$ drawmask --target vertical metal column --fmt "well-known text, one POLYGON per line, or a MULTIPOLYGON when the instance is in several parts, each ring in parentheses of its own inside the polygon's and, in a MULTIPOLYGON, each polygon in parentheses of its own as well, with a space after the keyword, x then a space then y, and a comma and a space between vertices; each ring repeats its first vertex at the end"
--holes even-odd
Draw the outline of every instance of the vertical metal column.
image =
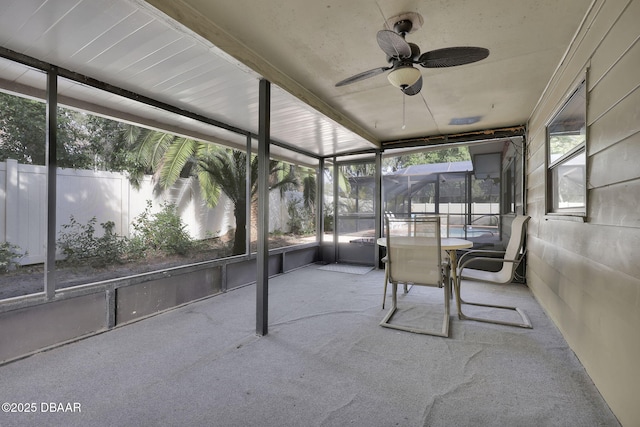
POLYGON ((316 174, 316 231, 317 235, 315 240, 322 243, 324 239, 324 168, 324 158, 319 158, 318 170, 316 174))
MULTIPOLYGON (((383 218, 382 211, 383 206, 382 189, 382 151, 377 151, 375 155, 374 188, 374 203, 375 225, 375 239, 382 237, 382 222, 383 218)), ((380 248, 374 244, 375 250, 374 261, 374 265, 376 269, 379 267, 380 259, 380 248)))
POLYGON ((53 299, 55 295, 56 281, 55 259, 56 245, 56 201, 57 179, 57 86, 58 71, 57 67, 51 66, 47 73, 46 116, 46 153, 47 175, 47 210, 46 214, 47 220, 46 251, 44 285, 44 289, 47 299, 53 299))
POLYGON ((246 147, 245 177, 246 182, 245 189, 245 219, 246 217, 245 226, 245 255, 249 257, 251 250, 251 237, 252 211, 251 188, 252 187, 251 178, 251 169, 252 161, 251 157, 252 153, 251 148, 252 139, 250 134, 247 134, 246 147))
POLYGON ((257 291, 256 306, 256 335, 263 336, 268 333, 268 245, 269 210, 268 202, 270 143, 270 82, 263 79, 259 83, 259 130, 258 153, 258 209, 257 228, 258 232, 257 249, 257 278, 256 287, 257 291))
MULTIPOLYGON (((471 176, 472 172, 467 172, 465 175, 465 194, 467 209, 467 224, 472 226, 473 222, 472 199, 472 182, 471 176)), ((467 236, 465 232, 465 239, 467 236)))
POLYGON ((338 222, 339 212, 338 208, 339 192, 339 168, 337 163, 337 159, 334 155, 333 160, 333 209, 334 213, 333 228, 333 232, 334 262, 338 262, 339 250, 338 239, 339 235, 338 230, 339 220, 338 222))
MULTIPOLYGON (((520 214, 525 215, 527 214, 527 186, 528 176, 526 167, 527 165, 527 151, 528 143, 527 145, 528 130, 524 136, 520 137, 520 150, 522 154, 520 161, 520 182, 521 186, 520 190, 521 194, 520 198, 522 206, 520 214)), ((516 164, 516 171, 514 171, 514 179, 517 172, 517 162, 516 164)), ((517 206, 514 206, 515 213, 517 213, 517 206)))
POLYGON ((408 204, 407 213, 408 213, 410 217, 412 213, 412 185, 411 176, 407 176, 408 200, 408 204))
MULTIPOLYGON (((441 174, 437 174, 436 176, 435 189, 435 214, 439 214, 440 212, 440 188, 441 178, 442 180, 441 174)), ((447 208, 447 213, 449 213, 449 205, 447 208)))

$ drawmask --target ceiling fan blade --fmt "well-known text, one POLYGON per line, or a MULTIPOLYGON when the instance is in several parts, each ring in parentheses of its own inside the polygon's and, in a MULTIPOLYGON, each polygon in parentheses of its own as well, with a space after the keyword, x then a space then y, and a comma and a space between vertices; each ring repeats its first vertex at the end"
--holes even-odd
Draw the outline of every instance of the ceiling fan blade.
POLYGON ((418 94, 422 88, 423 82, 422 76, 420 76, 420 78, 411 86, 404 88, 401 89, 404 94, 411 96, 418 94))
POLYGON ((396 58, 406 58, 411 57, 412 52, 410 46, 400 34, 390 30, 382 30, 377 33, 377 41, 380 47, 389 57, 396 58))
POLYGON ((339 87, 363 80, 383 73, 386 71, 391 69, 393 67, 381 67, 373 69, 354 75, 335 84, 335 87, 339 87))
POLYGON ((422 66, 426 68, 436 68, 457 66, 476 62, 485 59, 489 54, 489 50, 484 48, 476 47, 459 46, 439 49, 423 53, 419 58, 417 62, 422 66))

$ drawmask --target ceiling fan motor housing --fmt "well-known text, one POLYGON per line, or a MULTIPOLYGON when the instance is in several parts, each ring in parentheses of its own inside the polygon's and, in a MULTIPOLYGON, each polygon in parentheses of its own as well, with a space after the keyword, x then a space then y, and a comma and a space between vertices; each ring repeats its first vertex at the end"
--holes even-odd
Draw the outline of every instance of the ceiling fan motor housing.
POLYGON ((413 25, 412 21, 407 19, 404 19, 399 21, 394 24, 394 31, 403 36, 403 37, 407 34, 411 32, 413 25))
POLYGON ((403 35, 414 32, 421 28, 424 22, 423 17, 419 13, 413 12, 405 12, 394 16, 387 19, 385 24, 385 28, 389 29, 393 28, 395 32, 400 33, 405 33, 401 35, 403 35), (398 25, 400 28, 396 28, 398 25))

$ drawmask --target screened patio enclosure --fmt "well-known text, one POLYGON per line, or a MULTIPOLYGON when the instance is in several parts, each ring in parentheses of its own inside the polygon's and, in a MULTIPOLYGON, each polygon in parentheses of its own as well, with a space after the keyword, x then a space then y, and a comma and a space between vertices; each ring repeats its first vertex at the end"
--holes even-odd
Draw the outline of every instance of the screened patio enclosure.
MULTIPOLYGON (((323 254, 325 262, 340 262, 362 264, 376 263, 376 237, 383 235, 384 215, 415 215, 419 214, 440 215, 447 226, 446 233, 451 237, 459 237, 473 241, 476 248, 482 247, 499 248, 504 240, 502 224, 502 216, 514 214, 521 201, 516 200, 521 194, 519 187, 523 181, 515 176, 516 165, 521 170, 521 142, 519 138, 479 143, 463 146, 463 150, 468 150, 471 160, 406 165, 394 170, 386 160, 395 159, 390 163, 401 164, 408 162, 401 151, 388 151, 383 154, 379 170, 380 182, 376 174, 376 158, 361 157, 356 159, 335 159, 335 169, 328 166, 325 170, 323 254)), ((412 150, 412 155, 435 149, 412 150)))
MULTIPOLYGON (((494 182, 489 191, 491 199, 490 212, 501 214, 496 203, 502 166, 521 162, 522 126, 508 130, 504 136, 479 143, 480 136, 472 132, 453 142, 469 145, 470 161, 456 169, 443 170, 441 165, 414 166, 388 171, 382 167, 388 157, 405 154, 407 150, 371 148, 372 144, 343 130, 331 132, 336 147, 348 147, 350 151, 328 153, 280 140, 285 114, 275 113, 269 122, 274 130, 270 139, 263 129, 243 129, 65 69, 1 48, 0 71, 13 74, 13 80, 0 80, 3 100, 25 114, 11 113, 41 132, 29 140, 16 131, 2 136, 27 143, 18 160, 7 157, 4 174, 3 240, 19 247, 28 269, 5 276, 0 291, 0 341, 10 343, 0 348, 0 364, 53 345, 119 326, 192 301, 223 293, 313 263, 351 263, 377 266, 380 256, 374 239, 382 235, 383 211, 442 213, 455 213, 458 232, 470 235, 471 228, 481 225, 473 215, 478 180, 494 182), (105 147, 114 128, 132 126, 157 135, 174 135, 178 141, 196 140, 245 164, 240 169, 253 171, 252 156, 258 155, 263 165, 275 161, 301 173, 300 179, 311 184, 309 216, 299 222, 310 230, 303 241, 284 247, 271 247, 268 240, 277 233, 288 232, 294 219, 287 203, 269 203, 285 216, 276 222, 275 215, 256 212, 267 198, 280 197, 267 189, 257 191, 263 198, 263 203, 243 203, 246 221, 239 223, 229 194, 213 209, 202 204, 205 189, 196 180, 183 176, 157 199, 151 178, 144 180, 141 193, 131 188, 123 168, 103 166, 104 155, 90 151, 94 145, 81 144, 84 151, 68 149, 78 123, 94 123, 90 136, 100 135, 99 147, 105 147), (82 259, 76 266, 61 264, 64 235, 92 238, 95 223, 97 239, 104 237, 101 228, 111 223, 111 243, 127 237, 146 214, 145 202, 153 198, 153 210, 147 213, 157 218, 161 208, 173 204, 192 238, 196 240, 195 252, 159 267, 147 263, 145 257, 93 266, 93 259, 82 259), (502 163, 492 177, 479 177, 478 146, 497 154, 502 163), (214 242, 243 226, 247 227, 242 248, 203 247, 201 243, 214 242), (24 325, 57 325, 53 331, 35 327, 26 339, 20 328, 24 325), (81 153, 92 162, 78 167, 69 155, 81 153), (267 241, 256 250, 252 238, 256 235, 267 241), (268 139, 268 153, 258 153, 267 143, 260 138, 268 139), (33 154, 47 151, 53 155, 47 158, 33 154), (344 138, 353 138, 357 144, 347 144, 344 138), (262 231, 254 229, 255 224, 262 224, 262 231)), ((275 86, 269 96, 261 95, 259 104, 262 109, 288 102, 305 108, 275 86)), ((407 147, 413 152, 439 149, 424 142, 407 147)), ((242 194, 253 195, 253 180, 242 179, 242 194)), ((502 233, 501 222, 488 223, 497 242, 502 233)), ((299 139, 308 141, 311 136, 325 142, 325 136, 308 130, 299 139)), ((266 80, 252 81, 256 87, 271 88, 266 80)), ((256 306, 266 314, 266 306, 259 301, 256 306)), ((311 115, 310 122, 323 124, 311 115)), ((325 119, 338 129, 340 124, 325 119)))
MULTIPOLYGON (((401 145, 349 130, 342 118, 324 114, 255 72, 216 56, 217 49, 205 40, 174 34, 175 27, 151 13, 148 18, 177 37, 176 46, 186 43, 185 53, 198 58, 205 72, 197 75, 198 91, 173 83, 181 78, 168 63, 145 68, 138 60, 147 57, 143 51, 126 56, 126 72, 106 67, 83 66, 84 58, 33 51, 33 57, 12 44, 0 46, 0 89, 3 101, 21 111, 25 130, 38 130, 33 136, 13 131, 0 134, 3 138, 23 144, 7 155, 4 170, 4 221, 0 221, 3 242, 20 247, 18 255, 34 267, 28 280, 11 275, 0 288, 0 342, 0 364, 63 342, 123 325, 177 306, 246 286, 312 263, 352 263, 376 266, 380 257, 374 239, 381 236, 384 211, 455 214, 456 232, 469 236, 473 226, 487 225, 498 243, 505 219, 484 224, 475 218, 476 180, 488 180, 480 177, 476 145, 498 154, 497 175, 491 177, 489 213, 501 215, 515 213, 493 205, 499 198, 501 171, 511 162, 521 163, 522 156, 514 144, 523 142, 524 126, 461 133, 443 140, 441 135, 401 145), (193 156, 216 152, 236 161, 242 186, 238 201, 225 192, 214 209, 203 203, 207 189, 191 174, 195 169, 181 168, 174 184, 156 198, 154 181, 147 175, 138 193, 129 185, 127 164, 107 164, 109 152, 92 152, 93 148, 120 147, 117 129, 135 128, 143 135, 169 136, 184 146, 193 143, 193 156), (67 280, 73 269, 64 264, 63 247, 75 237, 113 237, 112 244, 133 236, 129 233, 146 218, 155 217, 172 203, 196 244, 195 250, 168 265, 147 267, 147 258, 127 259, 121 271, 120 262, 92 265, 92 260, 79 260, 74 278, 67 280), (307 207, 311 214, 299 222, 309 229, 306 241, 283 247, 270 247, 270 237, 290 231, 294 219, 286 203, 279 203, 280 221, 269 210, 279 205, 271 197, 272 176, 254 180, 254 157, 259 168, 275 161, 301 172, 300 179, 313 184, 315 194, 307 207), (404 168, 383 172, 384 159, 407 152, 438 149, 448 144, 471 144, 469 164, 452 170, 404 168), (229 235, 245 245, 214 244, 229 235), (22 325, 34 325, 29 335, 21 332, 22 325), (93 130, 77 138, 79 126, 93 130), (91 160, 79 166, 74 155, 91 160), (154 208, 147 213, 146 202, 152 198, 154 208), (54 330, 41 329, 40 325, 56 325, 54 330), (64 243, 64 230, 74 230, 64 243), (150 81, 167 84, 148 87, 150 81), (245 203, 256 194, 256 203, 245 203), (263 240, 254 246, 253 236, 263 240)), ((265 326, 268 306, 264 299, 256 301, 257 315, 265 326)), ((513 190, 518 196, 513 205, 522 208, 521 192, 513 190)))
MULTIPOLYGON (((131 323, 204 297, 215 303, 259 287, 255 317, 249 300, 243 319, 268 321, 267 276, 295 285, 295 274, 282 274, 309 264, 359 261, 350 254, 368 254, 370 266, 376 263, 376 246, 366 241, 365 229, 381 236, 384 210, 446 212, 445 202, 457 207, 461 228, 480 227, 468 221, 475 204, 476 186, 499 178, 498 233, 502 244, 508 240, 513 218, 522 214, 530 216, 526 237, 526 286, 580 362, 623 425, 635 425, 640 416, 637 356, 640 352, 640 268, 634 256, 640 243, 640 216, 636 215, 640 186, 640 73, 640 0, 547 2, 478 0, 473 2, 332 1, 322 2, 231 0, 3 0, 0 7, 0 99, 11 101, 10 95, 29 101, 38 118, 22 120, 25 139, 0 129, 13 156, 0 169, 0 200, 5 195, 7 211, 0 211, 0 241, 36 263, 45 256, 46 264, 21 269, 32 276, 32 287, 10 297, 3 291, 23 282, 12 272, 3 276, 8 286, 0 285, 0 364, 91 335, 115 336, 131 323), (100 118, 208 142, 224 153, 255 153, 260 145, 263 166, 273 159, 316 171, 315 221, 303 221, 317 231, 309 243, 273 249, 263 242, 257 251, 247 241, 241 254, 214 258, 208 253, 226 248, 212 246, 194 256, 180 257, 176 266, 106 279, 92 270, 79 270, 74 284, 62 283, 69 269, 56 268, 57 227, 75 220, 86 226, 97 210, 96 230, 112 222, 118 235, 145 211, 146 196, 125 198, 130 189, 122 172, 74 166, 77 159, 100 166, 102 159, 84 155, 76 147, 108 147, 90 137, 71 140, 84 111, 100 118), (335 83, 388 63, 375 39, 390 18, 417 12, 425 22, 406 38, 424 53, 455 46, 478 46, 491 51, 485 60, 443 69, 419 69, 424 84, 418 96, 405 96, 383 73, 339 88, 335 83), (386 160, 397 150, 426 150, 436 145, 474 144, 468 159, 442 159, 438 163, 472 161, 472 176, 443 176, 419 190, 418 181, 397 173, 411 165, 388 167, 386 160), (323 170, 364 159, 375 167, 358 179, 372 181, 373 193, 360 198, 356 211, 340 211, 332 195, 342 190, 338 180, 324 182, 323 170), (388 207, 383 176, 395 174, 411 182, 388 207), (497 154, 500 159, 498 174, 486 179, 477 154, 497 154), (485 153, 475 143, 482 140, 501 144, 485 153), (575 132, 575 146, 564 140, 564 132, 575 132), (357 220, 359 236, 346 236, 357 220), (446 202, 435 190, 458 197, 446 202), (321 196, 334 190, 327 205, 321 196)), ((204 188, 181 176, 184 191, 166 193, 194 222, 194 237, 215 239, 237 227, 230 199, 221 196, 219 209, 203 208, 198 196, 204 188)), ((350 322, 313 314, 304 307, 292 314, 295 321, 322 320, 338 329, 350 322)), ((535 397, 503 409, 516 425, 535 397)), ((375 292, 375 310, 379 310, 381 271, 373 271, 366 291, 375 292)), ((263 240, 285 225, 260 216, 263 240)), ((511 359, 519 369, 530 369, 528 348, 511 359)), ((545 361, 557 361, 557 345, 545 346, 545 361)), ((470 374, 468 369, 430 369, 444 375, 470 374)), ((341 293, 340 304, 354 303, 361 293, 341 293)), ((528 344, 539 339, 537 323, 526 335, 528 344)), ((390 350, 408 352, 390 335, 390 350)), ((275 333, 259 341, 263 346, 284 335, 275 333)), ((150 386, 155 396, 178 396, 150 386)), ((67 346, 72 354, 87 357, 77 346, 67 346)), ((247 202, 245 220, 257 217, 247 202)), ((183 321, 201 319, 186 309, 183 321)), ((273 327, 280 325, 274 297, 273 327)), ((353 408, 349 399, 331 407, 353 408)), ((473 351, 470 365, 478 361, 484 355, 473 351)), ((450 351, 456 342, 437 340, 450 351)), ((234 323, 225 318, 222 329, 233 329, 234 323)), ((315 297, 312 302, 322 309, 326 301, 315 297)), ((466 375, 463 379, 475 382, 484 378, 466 375)), ((499 330, 503 342, 512 332, 499 330)), ((361 355, 375 356, 367 345, 361 355)), ((216 340, 205 339, 205 346, 216 346, 216 340)), ((263 187, 261 201, 271 201, 263 187)), ((314 342, 336 337, 330 332, 314 342)), ((295 358, 307 362, 309 352, 295 358)), ((127 267, 143 268, 142 261, 127 267)))
POLYGON ((479 179, 474 174, 472 161, 451 163, 416 165, 383 176, 383 188, 384 212, 392 214, 433 214, 447 216, 450 237, 459 237, 486 244, 499 242, 499 231, 500 213, 499 209, 500 177, 479 179))

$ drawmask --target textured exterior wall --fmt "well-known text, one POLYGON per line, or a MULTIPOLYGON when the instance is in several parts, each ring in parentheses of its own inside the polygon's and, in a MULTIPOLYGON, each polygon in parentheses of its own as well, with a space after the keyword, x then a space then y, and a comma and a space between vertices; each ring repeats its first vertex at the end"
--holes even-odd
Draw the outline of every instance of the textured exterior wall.
POLYGON ((597 0, 593 4, 566 55, 550 82, 529 121, 526 212, 532 216, 528 230, 528 251, 527 282, 544 308, 557 325, 612 409, 623 425, 638 425, 640 410, 637 400, 640 393, 640 369, 637 362, 640 352, 640 265, 637 261, 637 252, 640 245, 640 215, 637 208, 640 195, 640 54, 640 0, 597 0), (587 197, 587 218, 559 218, 545 214, 546 168, 545 126, 583 77, 587 68, 587 197))

